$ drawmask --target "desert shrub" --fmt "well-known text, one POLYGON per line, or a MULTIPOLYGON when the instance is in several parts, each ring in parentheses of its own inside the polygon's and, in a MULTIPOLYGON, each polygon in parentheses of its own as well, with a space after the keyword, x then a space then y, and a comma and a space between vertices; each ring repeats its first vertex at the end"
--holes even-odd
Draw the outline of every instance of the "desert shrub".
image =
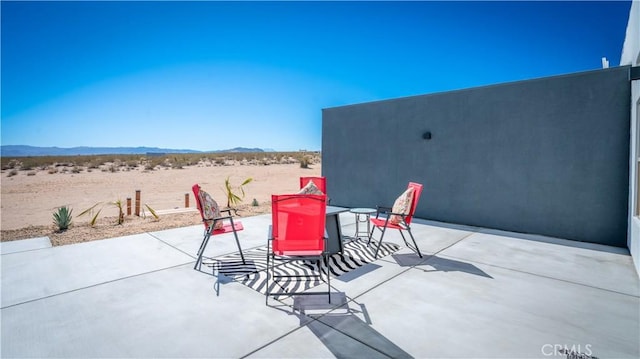
POLYGON ((64 230, 68 229, 72 222, 72 209, 65 206, 58 208, 57 212, 53 212, 53 222, 57 227, 60 232, 64 231, 64 230))
POLYGON ((300 168, 306 169, 309 168, 310 161, 309 160, 307 157, 303 157, 299 160, 300 164, 300 168))
POLYGON ((254 198, 252 202, 252 206, 254 207, 258 207, 259 205, 259 201, 258 203, 257 199, 254 198))
POLYGON ((2 170, 7 170, 15 168, 18 164, 18 161, 15 159, 9 159, 4 157, 0 157, 0 159, 2 162, 2 170))
POLYGON ((17 169, 13 168, 15 169, 12 169, 8 172, 7 177, 11 177, 17 175, 18 173, 17 169))
POLYGON ((71 170, 72 173, 81 173, 82 169, 83 168, 79 167, 75 166, 77 167, 73 167, 71 170))
POLYGON ((27 176, 35 176, 36 174, 36 172, 35 171, 31 171, 27 173, 27 176))
POLYGON ((55 167, 49 167, 47 171, 49 174, 53 174, 58 173, 58 169, 55 167))

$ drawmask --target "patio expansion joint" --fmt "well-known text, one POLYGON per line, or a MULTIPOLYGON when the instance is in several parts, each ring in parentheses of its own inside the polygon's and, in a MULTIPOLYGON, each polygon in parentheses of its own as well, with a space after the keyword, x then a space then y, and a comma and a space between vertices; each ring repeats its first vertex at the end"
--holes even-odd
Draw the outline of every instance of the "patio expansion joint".
POLYGON ((569 280, 531 272, 497 265, 478 261, 470 260, 469 259, 446 255, 446 257, 457 260, 461 260, 472 263, 479 264, 508 271, 519 273, 546 279, 563 282, 565 283, 594 289, 604 291, 611 293, 630 297, 640 299, 640 294, 636 295, 605 288, 595 286, 569 280))
POLYGON ((0 310, 2 310, 26 304, 48 299, 67 294, 77 292, 88 289, 98 287, 104 285, 121 281, 146 275, 151 274, 170 269, 181 267, 187 265, 189 265, 194 262, 188 262, 166 267, 160 268, 155 270, 149 271, 127 276, 98 283, 82 287, 53 294, 37 298, 32 299, 17 303, 1 307, 0 306, 0 310))
POLYGON ((162 243, 186 255, 194 259, 195 261, 196 257, 195 256, 171 244, 155 235, 151 232, 147 232, 148 235, 162 243))

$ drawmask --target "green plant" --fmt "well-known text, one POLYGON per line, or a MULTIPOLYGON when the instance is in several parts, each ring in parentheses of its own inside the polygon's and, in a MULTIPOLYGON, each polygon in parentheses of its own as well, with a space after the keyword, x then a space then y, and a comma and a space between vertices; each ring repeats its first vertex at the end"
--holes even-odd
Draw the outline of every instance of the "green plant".
POLYGON ((65 206, 58 208, 57 212, 53 212, 53 216, 54 224, 57 226, 59 233, 68 229, 72 222, 72 209, 65 206))
MULTIPOLYGON (((102 210, 106 204, 101 203, 103 202, 98 202, 89 208, 80 213, 77 217, 85 216, 83 215, 90 213, 94 215, 89 222, 91 226, 94 226, 102 210), (93 214, 95 208, 102 204, 102 206, 93 214)), ((124 217, 123 204, 122 200, 119 199, 113 202, 108 202, 107 204, 115 206, 119 211, 117 222, 120 226, 124 221, 124 217)))
POLYGON ((158 214, 157 214, 153 208, 152 208, 147 204, 145 204, 145 206, 157 221, 159 218, 158 214))
POLYGON ((243 187, 251 182, 254 179, 250 177, 244 180, 242 184, 236 187, 233 186, 230 181, 230 177, 225 178, 225 193, 227 197, 227 207, 230 208, 234 205, 241 203, 245 195, 244 189, 243 187), (237 194, 234 190, 240 190, 241 195, 237 194))
POLYGON ((258 207, 259 206, 259 202, 254 198, 252 202, 252 206, 254 207, 258 207))
POLYGON ((116 206, 118 209, 119 210, 118 219, 117 223, 120 225, 124 222, 124 217, 123 204, 122 200, 119 199, 111 203, 116 206))

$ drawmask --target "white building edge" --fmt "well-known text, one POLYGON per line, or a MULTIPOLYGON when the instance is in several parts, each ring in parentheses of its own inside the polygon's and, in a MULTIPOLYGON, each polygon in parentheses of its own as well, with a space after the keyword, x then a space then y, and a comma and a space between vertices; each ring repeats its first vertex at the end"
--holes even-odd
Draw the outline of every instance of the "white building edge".
MULTIPOLYGON (((628 222, 628 232, 627 245, 630 251, 637 272, 640 277, 640 159, 640 80, 636 79, 631 81, 631 98, 630 121, 631 127, 630 132, 631 136, 630 141, 630 180, 628 222)), ((640 1, 634 0, 632 3, 624 42, 620 62, 620 66, 625 66, 630 65, 635 67, 640 66, 640 1)))

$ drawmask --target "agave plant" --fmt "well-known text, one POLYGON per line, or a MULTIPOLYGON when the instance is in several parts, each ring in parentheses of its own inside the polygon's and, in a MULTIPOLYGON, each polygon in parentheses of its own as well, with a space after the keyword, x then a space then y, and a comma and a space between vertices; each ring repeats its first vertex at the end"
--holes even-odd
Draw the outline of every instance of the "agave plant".
POLYGON ((236 187, 232 186, 230 181, 230 177, 225 178, 225 193, 227 197, 227 207, 230 208, 234 205, 241 203, 245 195, 244 189, 243 187, 251 182, 254 179, 250 177, 244 180, 243 183, 236 187), (236 193, 235 190, 240 190, 240 194, 236 193))
POLYGON ((72 222, 72 210, 66 206, 62 207, 58 208, 57 212, 53 212, 53 220, 54 224, 58 227, 59 233, 68 229, 72 222))

